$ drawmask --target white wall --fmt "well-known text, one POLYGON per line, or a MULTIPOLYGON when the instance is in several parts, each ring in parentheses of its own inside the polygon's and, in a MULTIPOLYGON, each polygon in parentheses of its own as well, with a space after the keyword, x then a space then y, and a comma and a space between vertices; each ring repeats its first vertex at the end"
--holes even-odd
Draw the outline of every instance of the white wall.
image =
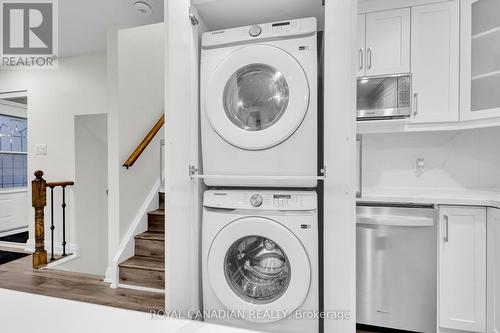
MULTIPOLYGON (((49 181, 75 180, 74 127, 74 116, 80 114, 107 113, 107 85, 106 58, 105 54, 90 54, 81 56, 59 59, 59 68, 50 70, 0 70, 0 92, 28 90, 28 181, 32 180, 34 171, 39 169, 45 172, 44 178, 49 181), (35 144, 47 144, 48 155, 35 155, 35 144)), ((70 237, 67 243, 76 243, 75 225, 79 220, 75 213, 73 191, 69 187, 67 197, 67 230, 70 237)), ((61 219, 60 210, 60 190, 56 194, 56 237, 60 240, 61 219)), ((33 210, 31 206, 30 197, 26 205, 28 220, 30 227, 30 237, 33 237, 33 210)), ((50 210, 46 208, 46 240, 50 240, 50 210)), ((34 240, 30 239, 29 244, 34 245, 34 240)), ((31 192, 29 183, 29 194, 31 192)))
POLYGON ((79 223, 75 224, 76 242, 79 247, 80 256, 76 259, 62 265, 57 268, 77 272, 104 275, 108 263, 107 254, 108 225, 107 220, 107 156, 107 114, 97 114, 95 115, 81 115, 75 116, 75 141, 76 171, 74 193, 76 214, 79 223))
POLYGON ((388 134, 377 134, 363 135, 363 169, 362 176, 363 188, 441 188, 487 190, 500 190, 500 156, 499 152, 500 134, 500 127, 459 131, 388 134), (415 173, 416 158, 425 158, 425 171, 420 175, 415 173))
POLYGON ((119 191, 120 199, 120 226, 119 231, 120 239, 123 237, 151 189, 160 176, 160 142, 164 134, 163 129, 158 133, 134 165, 128 170, 121 166, 164 112, 164 24, 151 25, 121 30, 118 33, 118 105, 119 159, 118 163, 120 187, 119 191))

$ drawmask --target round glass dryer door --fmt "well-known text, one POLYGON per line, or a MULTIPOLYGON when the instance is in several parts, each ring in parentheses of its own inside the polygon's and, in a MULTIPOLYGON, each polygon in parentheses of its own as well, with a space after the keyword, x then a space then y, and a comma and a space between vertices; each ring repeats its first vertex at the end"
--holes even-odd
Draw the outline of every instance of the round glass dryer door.
POLYGON ((309 102, 309 86, 306 75, 298 62, 288 53, 276 47, 265 45, 255 45, 242 48, 234 52, 219 64, 210 78, 205 91, 204 103, 206 115, 212 127, 224 140, 237 147, 250 150, 258 150, 270 148, 282 142, 292 135, 300 125, 307 113, 309 102))
POLYGON ((246 320, 260 322, 270 322, 283 319, 303 304, 309 292, 311 277, 311 268, 308 256, 302 244, 291 231, 279 223, 270 219, 257 217, 246 217, 233 222, 220 231, 213 241, 209 251, 207 264, 209 281, 216 295, 228 310, 244 311, 246 320), (257 311, 267 310, 273 312, 273 316, 265 317, 251 316, 257 311))

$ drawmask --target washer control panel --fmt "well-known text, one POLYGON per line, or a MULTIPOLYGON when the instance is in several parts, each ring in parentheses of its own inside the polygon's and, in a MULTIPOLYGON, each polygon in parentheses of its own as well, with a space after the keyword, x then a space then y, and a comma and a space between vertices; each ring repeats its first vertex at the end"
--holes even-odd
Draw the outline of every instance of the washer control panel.
POLYGON ((221 190, 207 190, 204 195, 204 206, 212 208, 235 209, 279 210, 312 210, 317 209, 317 196, 315 191, 290 191, 286 192, 267 190, 260 191, 234 190, 227 191, 221 190))

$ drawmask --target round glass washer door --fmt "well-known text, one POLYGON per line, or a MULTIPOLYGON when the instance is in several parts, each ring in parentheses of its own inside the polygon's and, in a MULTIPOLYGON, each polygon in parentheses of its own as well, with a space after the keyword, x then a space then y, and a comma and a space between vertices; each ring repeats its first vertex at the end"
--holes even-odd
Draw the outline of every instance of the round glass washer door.
POLYGON ((205 113, 213 129, 227 142, 239 148, 250 150, 260 150, 270 148, 279 144, 291 136, 301 124, 308 110, 310 93, 307 78, 304 71, 298 62, 286 51, 270 45, 251 45, 239 49, 232 53, 216 67, 207 84, 204 93, 205 113))
POLYGON ((227 309, 245 312, 245 320, 259 322, 270 322, 283 319, 303 304, 309 292, 311 277, 311 268, 308 256, 302 244, 291 231, 279 223, 270 219, 258 217, 246 217, 232 222, 219 232, 213 241, 207 258, 208 276, 211 285, 216 295, 227 309), (265 317, 252 316, 250 312, 258 310, 274 311, 275 316, 265 317))

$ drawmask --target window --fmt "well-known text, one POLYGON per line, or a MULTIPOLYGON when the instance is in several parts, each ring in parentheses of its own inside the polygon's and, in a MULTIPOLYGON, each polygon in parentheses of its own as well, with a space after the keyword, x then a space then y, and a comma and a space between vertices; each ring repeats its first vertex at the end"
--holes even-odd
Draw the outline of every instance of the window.
POLYGON ((23 118, 0 114, 0 188, 4 188, 27 187, 27 120, 23 118))

